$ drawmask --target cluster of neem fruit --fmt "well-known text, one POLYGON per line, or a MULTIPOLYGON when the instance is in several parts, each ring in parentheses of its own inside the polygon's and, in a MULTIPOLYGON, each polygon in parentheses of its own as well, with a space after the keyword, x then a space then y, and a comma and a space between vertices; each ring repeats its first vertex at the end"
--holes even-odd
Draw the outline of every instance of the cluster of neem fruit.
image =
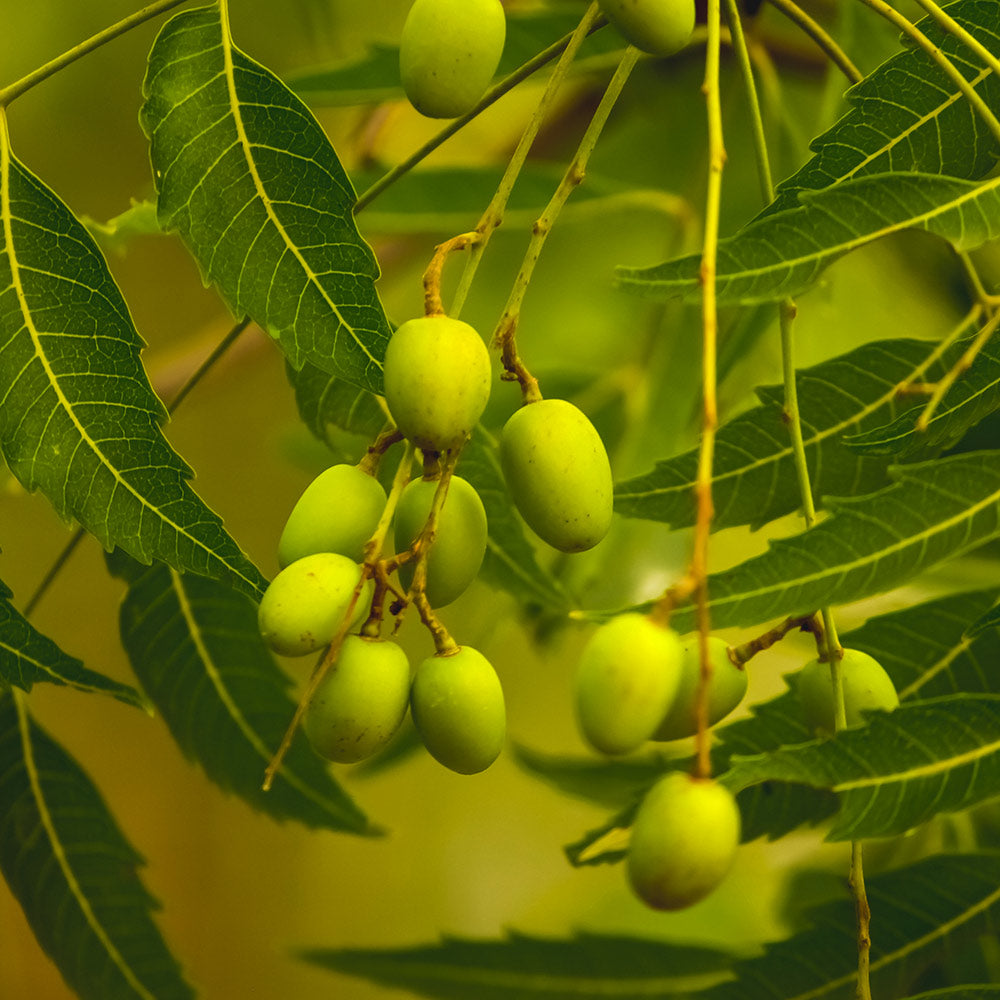
MULTIPOLYGON (((404 24, 400 42, 400 75, 406 95, 416 109, 430 118, 453 118, 466 114, 481 100, 496 71, 505 45, 506 23, 501 0, 414 0, 404 24)), ((600 0, 600 10, 628 41, 642 51, 659 56, 671 55, 686 46, 695 26, 695 0, 600 0)))

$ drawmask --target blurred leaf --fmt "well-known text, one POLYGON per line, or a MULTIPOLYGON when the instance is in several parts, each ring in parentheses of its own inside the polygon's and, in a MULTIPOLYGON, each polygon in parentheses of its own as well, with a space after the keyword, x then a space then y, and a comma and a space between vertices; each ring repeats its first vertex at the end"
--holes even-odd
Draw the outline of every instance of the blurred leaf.
POLYGON ((295 819, 313 827, 368 834, 377 832, 329 773, 326 765, 311 750, 300 730, 269 793, 261 789, 264 770, 278 746, 296 707, 288 695, 289 684, 259 637, 255 607, 248 599, 219 583, 199 577, 181 575, 163 565, 153 566, 131 581, 121 609, 122 642, 137 675, 185 755, 199 763, 212 781, 277 819, 295 819))
POLYGON ((374 438, 387 422, 386 412, 379 403, 378 398, 365 389, 361 389, 306 362, 297 372, 291 364, 286 362, 286 374, 294 390, 299 413, 305 424, 314 435, 328 445, 332 445, 330 433, 333 428, 374 438))
POLYGON ((766 781, 741 790, 736 796, 741 814, 741 840, 745 843, 764 837, 770 840, 776 840, 803 826, 816 826, 837 812, 837 798, 829 789, 815 788, 800 784, 766 781))
POLYGON ((64 653, 55 642, 35 629, 11 604, 9 590, 0 580, 0 691, 6 686, 15 686, 27 692, 37 682, 49 682, 59 685, 67 685, 87 693, 106 693, 127 704, 147 709, 147 703, 136 689, 86 668, 81 661, 64 653))
POLYGON ((736 756, 721 780, 734 791, 762 781, 779 780, 832 789, 840 798, 841 807, 827 838, 831 840, 862 839, 900 834, 942 812, 955 812, 1000 794, 1000 696, 957 694, 901 706, 892 713, 871 713, 866 726, 844 730, 831 739, 782 748, 753 757, 736 756))
POLYGON ((160 221, 165 230, 178 230, 208 281, 216 284, 237 315, 247 314, 278 341, 294 368, 307 361, 360 387, 380 391, 381 361, 390 330, 374 287, 379 268, 370 249, 359 236, 353 217, 354 190, 328 139, 308 108, 271 73, 235 47, 218 6, 183 11, 164 26, 150 51, 141 120, 150 142, 160 221))
POLYGON ((166 415, 150 385, 138 355, 142 344, 121 294, 93 240, 63 202, 11 154, 4 116, 0 114, 0 365, 0 447, 11 470, 28 490, 41 489, 63 518, 74 517, 108 549, 118 545, 145 564, 156 558, 183 570, 226 579, 248 594, 260 596, 265 580, 186 482, 192 472, 168 444, 159 427, 166 415))
POLYGON ((130 242, 137 236, 162 235, 162 230, 158 221, 156 204, 151 200, 133 201, 129 209, 103 223, 84 216, 81 220, 93 237, 109 251, 118 253, 123 252, 130 242))
POLYGON ((70 986, 84 1000, 179 1000, 194 997, 150 916, 156 905, 139 880, 137 870, 143 861, 121 833, 90 778, 67 752, 29 718, 19 694, 0 692, 0 868, 40 944, 70 986))
POLYGON ((402 949, 316 949, 303 952, 301 958, 332 970, 441 1000, 525 1000, 544 997, 551 1000, 605 1000, 609 997, 633 1000, 691 992, 728 969, 733 957, 718 949, 631 937, 580 933, 567 940, 543 939, 509 932, 503 940, 485 941, 445 938, 440 944, 402 949))
MULTIPOLYGON (((901 338, 868 344, 837 358, 796 373, 807 462, 815 496, 847 490, 859 495, 885 486, 889 480, 884 460, 855 454, 842 443, 843 434, 884 425, 901 411, 896 387, 905 379, 933 380, 943 375, 966 348, 957 345, 937 359, 938 344, 901 338)), ((719 429, 716 444, 713 494, 715 530, 748 523, 755 528, 799 508, 801 500, 794 468, 791 442, 784 416, 784 391, 779 385, 757 389, 762 405, 733 418, 719 429)), ((623 515, 666 522, 675 528, 691 526, 695 519, 694 489, 699 454, 696 449, 657 463, 652 471, 617 484, 614 509, 623 515)))
POLYGON ((1000 996, 1000 986, 984 985, 968 985, 942 988, 922 993, 911 998, 908 1000, 991 1000, 1000 996))
POLYGON ((1000 629, 1000 606, 996 606, 986 613, 970 627, 968 634, 970 638, 976 638, 993 630, 1000 629))
MULTIPOLYGON (((806 291, 836 259, 875 240, 906 229, 924 230, 948 240, 957 250, 970 250, 1000 236, 1000 177, 981 182, 917 173, 881 173, 846 182, 822 191, 801 193, 802 205, 752 221, 732 237, 719 241, 717 294, 719 305, 774 301, 806 291)), ((619 283, 624 290, 658 300, 700 293, 701 254, 671 260, 649 268, 617 268, 619 283)))

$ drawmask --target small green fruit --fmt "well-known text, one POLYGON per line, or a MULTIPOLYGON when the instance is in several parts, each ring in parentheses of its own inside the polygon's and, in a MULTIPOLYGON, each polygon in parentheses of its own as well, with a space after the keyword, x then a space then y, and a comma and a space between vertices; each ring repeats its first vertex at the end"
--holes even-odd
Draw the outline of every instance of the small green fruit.
POLYGON ((659 56, 668 56, 680 50, 688 43, 694 30, 696 17, 694 0, 599 0, 600 9, 608 19, 630 43, 642 51, 659 56))
MULTIPOLYGON (((348 557, 332 553, 319 553, 294 561, 274 577, 262 598, 258 610, 258 626, 263 639, 274 651, 287 656, 305 655, 328 645, 340 629, 361 574, 360 566, 348 557)), ((356 604, 350 623, 357 624, 366 617, 373 594, 373 582, 367 579, 356 604)))
MULTIPOLYGON (((449 485, 447 496, 439 515, 436 535, 428 556, 426 594, 431 605, 436 608, 443 607, 458 598, 476 578, 486 551, 488 528, 485 510, 477 491, 465 480, 454 475, 449 485)), ((422 479, 410 482, 401 494, 395 517, 395 541, 397 551, 402 551, 410 546, 423 528, 429 514, 438 483, 422 479)), ((414 564, 411 560, 400 568, 400 578, 407 589, 412 583, 414 564)))
POLYGON ((417 669, 410 694, 410 704, 413 720, 427 750, 443 765, 461 774, 479 773, 490 766, 500 753, 505 738, 505 708, 502 687, 494 669, 483 655, 471 647, 463 646, 451 655, 435 655, 423 661, 417 669))
POLYGON ((354 635, 347 635, 338 655, 310 700, 303 720, 304 730, 314 750, 326 759, 340 763, 353 763, 366 759, 385 746, 400 726, 407 710, 410 684, 409 662, 403 650, 395 643, 354 635))
MULTIPOLYGON (((683 648, 679 686, 672 704, 652 738, 659 741, 676 740, 694 735, 697 730, 697 700, 700 683, 700 661, 697 637, 693 637, 683 648)), ((709 639, 709 655, 712 671, 708 695, 708 725, 714 725, 737 707, 746 694, 748 684, 747 671, 735 665, 728 656, 728 644, 723 640, 711 635, 709 639)))
POLYGON ((575 679, 575 701, 577 718, 583 735, 596 750, 610 755, 623 754, 635 750, 652 735, 670 707, 680 680, 682 649, 677 633, 638 613, 627 613, 613 618, 594 633, 582 652, 575 679))
POLYGON ((630 884, 641 900, 656 910, 678 910, 694 904, 712 892, 722 881, 731 867, 739 844, 741 823, 739 809, 732 794, 725 787, 710 779, 699 779, 685 773, 673 772, 662 779, 648 792, 637 813, 632 830, 627 863, 630 884))
POLYGON ((414 0, 405 22, 400 41, 400 74, 405 92, 412 105, 425 116, 436 118, 453 118, 465 114, 481 99, 496 72, 505 42, 505 16, 500 0, 414 0))
MULTIPOLYGON (((864 712, 872 710, 893 711, 899 704, 899 698, 891 679, 882 666, 872 657, 858 650, 845 649, 841 665, 847 727, 856 726, 865 723, 864 712)), ((835 733, 835 699, 830 664, 816 659, 806 664, 797 675, 796 687, 807 725, 815 731, 826 735, 835 733)))
POLYGON ((544 399, 521 407, 507 421, 500 440, 500 456, 505 479, 515 504, 529 526, 545 541, 562 552, 577 552, 591 548, 605 536, 612 522, 613 482, 608 456, 598 433, 586 416, 571 403, 558 399, 544 399))
POLYGON ((307 487, 295 505, 286 523, 278 545, 279 566, 284 567, 303 557, 322 552, 338 553, 359 562, 364 558, 364 545, 374 532, 386 503, 386 492, 377 479, 356 466, 337 464, 319 474, 307 487))
POLYGON ((425 452, 443 452, 460 447, 471 433, 482 413, 490 395, 491 367, 489 352, 477 332, 466 323, 444 316, 429 316, 407 321, 398 328, 389 341, 384 360, 384 389, 387 405, 398 428, 408 439, 425 452))

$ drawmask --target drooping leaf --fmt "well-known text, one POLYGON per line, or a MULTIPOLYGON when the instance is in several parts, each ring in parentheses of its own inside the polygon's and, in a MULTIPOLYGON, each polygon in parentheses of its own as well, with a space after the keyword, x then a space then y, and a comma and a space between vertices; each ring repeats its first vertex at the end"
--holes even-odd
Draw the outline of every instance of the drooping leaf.
POLYGON ((293 367, 309 362, 360 387, 381 391, 381 361, 390 330, 374 287, 379 267, 352 220, 355 192, 328 139, 308 108, 274 74, 235 47, 222 9, 216 5, 183 11, 165 24, 150 51, 141 119, 150 142, 160 221, 165 230, 177 230, 209 281, 215 283, 236 314, 246 314, 277 339, 293 367))
MULTIPOLYGON (((895 388, 905 379, 931 381, 943 375, 964 349, 955 347, 939 359, 937 344, 903 338, 867 344, 840 357, 796 373, 804 441, 811 482, 816 496, 868 493, 889 483, 884 460, 855 454, 841 442, 844 435, 877 427, 891 421, 901 410, 895 388)), ((799 508, 800 495, 794 470, 791 441, 783 415, 783 389, 774 385, 757 390, 763 404, 725 423, 718 431, 713 479, 714 529, 746 524, 756 527, 799 508)), ((694 450, 658 463, 651 471, 616 485, 615 510, 623 515, 666 522, 675 528, 690 526, 695 520, 694 488, 699 454, 694 450)))
POLYGON ((0 693, 0 870, 18 900, 37 939, 69 985, 84 1000, 185 1000, 194 996, 150 916, 157 905, 137 877, 142 860, 122 834, 93 783, 76 761, 29 717, 18 692, 0 693))
POLYGON ((510 932, 503 940, 488 941, 446 938, 440 944, 399 949, 317 949, 304 952, 301 958, 329 969, 440 1000, 527 1000, 544 997, 548 1000, 604 1000, 610 996, 622 1000, 648 1000, 652 997, 689 993, 716 979, 729 968, 733 958, 721 950, 693 945, 678 945, 660 940, 582 933, 566 940, 543 939, 510 932))
POLYGON ((0 692, 6 686, 14 686, 28 692, 36 682, 49 682, 69 686, 88 693, 106 693, 127 704, 144 708, 148 705, 137 690, 128 685, 117 682, 95 671, 86 668, 81 661, 63 652, 52 639, 36 630, 10 603, 11 592, 0 581, 0 692))
MULTIPOLYGON (((917 171, 973 179, 984 176, 995 164, 1000 153, 995 137, 961 92, 924 50, 914 45, 888 60, 845 94, 851 108, 833 127, 812 141, 813 158, 780 185, 766 215, 796 206, 799 191, 822 189, 866 174, 917 171)), ((926 17, 918 22, 919 29, 935 43, 994 112, 1000 111, 1000 85, 992 71, 981 64, 963 42, 926 17)), ((946 6, 947 13, 991 51, 1000 55, 1000 8, 990 0, 959 0, 946 6)))
MULTIPOLYGON (((719 242, 716 294, 720 305, 746 304, 778 300, 804 292, 814 284, 829 265, 847 253, 880 238, 908 229, 922 230, 943 237, 959 250, 970 250, 1000 236, 1000 177, 978 182, 920 173, 882 173, 847 181, 827 190, 800 193, 801 205, 751 222, 735 235, 719 242)), ((618 268, 617 275, 622 289, 654 299, 693 295, 699 291, 700 254, 645 268, 618 268)))
POLYGON ((264 770, 278 746, 296 707, 288 692, 289 684, 259 637, 255 607, 248 599, 213 580, 180 574, 164 565, 155 565, 132 579, 121 609, 121 637, 134 671, 186 756, 197 762, 214 782, 277 819, 295 819, 314 827, 369 834, 376 832, 360 810, 333 779, 300 730, 269 793, 261 789, 264 770))
POLYGON ((831 790, 839 796, 840 809, 828 834, 830 840, 861 839, 899 834, 943 812, 954 812, 1000 795, 1000 694, 959 694, 903 705, 892 713, 872 713, 866 726, 844 730, 831 739, 780 748, 765 754, 746 757, 736 756, 721 780, 735 791, 767 779, 794 782, 831 790))
POLYGON ((335 428, 373 438, 386 424, 386 412, 373 394, 326 372, 307 362, 297 371, 290 364, 286 364, 286 373, 294 390, 299 414, 312 433, 326 444, 331 444, 330 433, 335 428))
POLYGON ((121 294, 93 240, 63 202, 12 155, 4 116, 0 113, 0 446, 11 470, 27 490, 41 489, 63 518, 74 517, 108 549, 118 545, 145 564, 156 558, 183 570, 226 579, 248 594, 260 596, 265 580, 223 528, 220 518, 207 508, 187 484, 192 471, 170 447, 159 428, 166 413, 153 392, 139 358, 142 343, 121 294))

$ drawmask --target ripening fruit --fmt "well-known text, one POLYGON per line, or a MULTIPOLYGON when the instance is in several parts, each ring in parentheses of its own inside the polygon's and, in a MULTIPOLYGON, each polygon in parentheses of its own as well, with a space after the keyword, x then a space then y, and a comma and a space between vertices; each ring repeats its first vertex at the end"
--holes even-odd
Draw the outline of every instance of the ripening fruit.
POLYGON ((335 552, 359 562, 364 558, 364 545, 374 532, 386 503, 386 492, 376 478, 356 466, 338 463, 319 474, 307 487, 295 505, 286 523, 278 545, 278 561, 282 568, 299 559, 320 552, 335 552))
MULTIPOLYGON (((697 729, 697 700, 700 683, 700 662, 697 636, 683 646, 680 680, 673 702, 651 739, 662 741, 676 740, 694 735, 697 729)), ((728 644, 718 637, 710 636, 708 642, 712 673, 709 685, 708 710, 708 726, 713 725, 725 717, 739 705, 747 691, 748 681, 746 670, 735 665, 728 656, 728 644)))
POLYGON ((698 779, 687 773, 671 772, 648 791, 635 817, 627 859, 628 877, 633 890, 650 907, 660 910, 678 910, 698 902, 718 886, 731 868, 740 839, 740 813, 734 797, 725 787, 710 779, 698 779))
POLYGON ((453 118, 465 114, 481 99, 496 71, 504 48, 506 24, 501 0, 414 0, 405 22, 400 41, 400 74, 405 92, 412 105, 425 116, 436 118, 453 118))
MULTIPOLYGON (((426 595, 433 608, 443 607, 458 598, 478 575, 486 550, 488 528, 485 509, 477 492, 466 480, 453 475, 449 486, 447 496, 439 515, 436 536, 428 555, 426 595)), ((397 552, 409 547, 423 528, 429 514, 438 483, 422 479, 410 482, 400 497, 395 517, 395 540, 397 552)), ((411 561, 400 567, 400 578, 407 589, 412 584, 415 563, 411 561)))
POLYGON ((463 646, 450 655, 437 654, 423 661, 417 669, 411 690, 410 703, 412 718, 426 748, 441 764, 461 774, 479 773, 491 765, 501 751, 505 735, 505 708, 502 687, 495 671, 487 659, 473 647, 463 646))
POLYGON ((508 419, 500 438, 500 456, 505 479, 515 504, 529 526, 545 541, 562 552, 577 552, 591 548, 605 536, 611 524, 613 497, 612 474, 607 454, 599 434, 585 415, 574 404, 558 399, 545 399, 522 406, 508 419))
POLYGON ((611 619, 596 631, 583 649, 575 678, 575 707, 580 728, 587 741, 598 751, 611 755, 624 754, 636 749, 651 736, 667 712, 677 691, 681 673, 682 645, 675 632, 638 613, 626 613, 611 619))
MULTIPOLYGON (((305 655, 328 645, 340 629, 361 573, 359 565, 345 556, 333 553, 318 553, 293 562, 274 577, 262 598, 258 610, 258 626, 263 639, 274 651, 287 656, 305 655)), ((357 602, 350 623, 357 624, 366 617, 373 594, 373 582, 367 579, 357 602)))
POLYGON ((686 45, 690 39, 695 26, 695 0, 599 0, 600 9, 608 19, 628 41, 642 51, 659 56, 668 56, 678 51, 686 45))
MULTIPOLYGON (((893 711, 899 704, 899 698, 892 681, 882 666, 873 657, 858 650, 845 649, 841 664, 847 727, 865 723, 863 712, 871 710, 893 711)), ((832 735, 835 731, 835 700, 830 665, 817 659, 807 663, 797 675, 797 690, 807 725, 815 731, 832 735)))
POLYGON ((490 394, 491 364, 488 350, 477 332, 469 324, 441 315, 410 319, 398 328, 389 341, 384 360, 384 389, 387 405, 398 428, 408 439, 425 452, 443 452, 462 446, 482 414, 490 394))
POLYGON ((328 760, 340 763, 354 763, 368 758, 388 743, 401 724, 408 706, 410 674, 407 656, 396 643, 355 635, 347 635, 336 659, 331 665, 310 701, 303 720, 305 732, 314 750, 328 760))

